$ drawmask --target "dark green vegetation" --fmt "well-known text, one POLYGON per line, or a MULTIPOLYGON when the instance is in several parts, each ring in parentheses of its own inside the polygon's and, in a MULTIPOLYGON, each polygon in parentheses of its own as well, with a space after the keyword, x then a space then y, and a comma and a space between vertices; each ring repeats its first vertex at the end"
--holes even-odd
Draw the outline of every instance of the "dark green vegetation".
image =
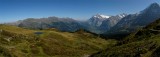
POLYGON ((125 40, 120 41, 114 46, 109 48, 109 46, 107 49, 97 53, 91 56, 94 57, 160 57, 160 19, 159 19, 140 30, 136 32, 131 34, 124 39, 125 40))
POLYGON ((85 32, 86 31, 80 30, 78 31, 73 33, 65 32, 61 32, 53 28, 52 29, 40 30, 30 30, 17 27, 13 26, 4 25, 0 25, 0 57, 79 57, 88 56, 92 54, 102 50, 106 48, 107 46, 111 46, 115 44, 117 42, 114 40, 105 40, 97 36, 94 36, 93 34, 85 32))

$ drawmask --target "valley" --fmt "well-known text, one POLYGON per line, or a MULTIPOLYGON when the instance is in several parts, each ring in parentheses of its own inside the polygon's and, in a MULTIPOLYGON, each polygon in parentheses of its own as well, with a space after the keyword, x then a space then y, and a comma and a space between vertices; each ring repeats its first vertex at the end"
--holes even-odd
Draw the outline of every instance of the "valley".
MULTIPOLYGON (((8 7, 4 7, 4 8, 9 10, 4 10, 3 14, 0 13, 0 21, 5 23, 0 23, 0 57, 160 57, 160 7, 159 3, 155 2, 151 3, 151 2, 146 3, 146 4, 142 2, 126 3, 127 5, 124 3, 117 4, 113 3, 113 5, 109 3, 107 4, 108 3, 101 4, 102 2, 99 5, 98 0, 94 0, 92 1, 94 5, 86 4, 82 5, 83 1, 76 3, 72 2, 71 4, 62 2, 62 1, 57 0, 51 1, 52 0, 43 1, 45 0, 37 1, 27 0, 30 1, 30 3, 22 2, 24 3, 18 3, 21 1, 14 1, 13 3, 14 10, 12 7, 8 9, 8 7), (150 3, 151 4, 147 7, 145 6, 149 4, 150 3), (130 12, 126 11, 128 10, 133 10, 130 12), (32 7, 28 7, 29 4, 32 7), (133 7, 135 9, 129 9, 133 7), (70 16, 74 17, 72 18, 68 17, 70 16), (106 12, 102 11, 105 9, 106 12), (91 16, 90 15, 90 14, 95 14, 91 16), (36 3, 31 3, 31 2, 31 1, 36 3), (69 10, 64 10, 66 9, 71 9, 69 10), (100 14, 103 12, 104 13, 105 14, 100 14), (16 7, 16 6, 20 6, 21 7, 16 7), (90 5, 90 7, 86 6, 90 5), (81 12, 85 12, 85 14, 83 13, 81 12), (11 15, 7 14, 10 13, 11 15), (63 6, 61 5, 64 4, 63 6), (100 6, 95 6, 98 5, 100 6), (25 6, 27 7, 22 7, 25 6), (76 8, 71 8, 74 7, 76 8), (44 17, 47 16, 49 17, 44 17), (4 22, 7 21, 9 22, 4 22)), ((66 1, 66 2, 70 1, 71 3, 71 0, 66 1)), ((115 1, 110 0, 110 1, 115 2, 115 1)), ((12 6, 12 5, 8 5, 8 6, 12 6)), ((5 3, 8 4, 10 3, 5 3)))
POLYGON ((39 30, 32 30, 16 27, 17 26, 0 25, 0 51, 1 57, 48 57, 52 56, 57 57, 81 57, 85 55, 90 55, 104 49, 108 46, 111 46, 115 44, 116 42, 116 40, 105 40, 97 36, 95 36, 89 33, 82 30, 73 33, 65 32, 61 32, 57 30, 53 29, 39 30))

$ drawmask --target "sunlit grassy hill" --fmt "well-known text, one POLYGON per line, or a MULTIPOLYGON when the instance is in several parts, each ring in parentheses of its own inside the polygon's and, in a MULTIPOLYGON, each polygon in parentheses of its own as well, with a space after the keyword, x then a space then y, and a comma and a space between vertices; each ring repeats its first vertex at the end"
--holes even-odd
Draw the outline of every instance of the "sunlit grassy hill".
POLYGON ((4 25, 0 25, 0 57, 79 57, 88 56, 110 46, 114 45, 117 42, 114 40, 105 40, 101 38, 98 36, 94 36, 93 34, 85 32, 86 31, 81 30, 73 33, 65 32, 61 32, 57 30, 53 29, 39 30, 31 30, 17 27, 13 26, 4 25))

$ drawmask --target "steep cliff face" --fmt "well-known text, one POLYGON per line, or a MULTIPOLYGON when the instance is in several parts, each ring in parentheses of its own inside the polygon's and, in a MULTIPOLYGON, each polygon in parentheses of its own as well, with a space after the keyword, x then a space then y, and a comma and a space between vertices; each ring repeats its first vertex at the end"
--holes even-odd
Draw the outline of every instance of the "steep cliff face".
POLYGON ((88 30, 92 32, 100 34, 105 32, 109 30, 109 29, 118 23, 123 17, 127 16, 127 14, 121 14, 114 16, 107 16, 98 14, 94 16, 87 21, 87 22, 89 25, 88 26, 88 30))
POLYGON ((151 4, 149 7, 148 7, 142 11, 140 12, 135 14, 131 14, 125 17, 116 24, 109 32, 109 33, 113 33, 128 32, 132 32, 136 30, 137 29, 141 28, 154 21, 158 19, 159 17, 160 19, 160 6, 156 3, 151 4))

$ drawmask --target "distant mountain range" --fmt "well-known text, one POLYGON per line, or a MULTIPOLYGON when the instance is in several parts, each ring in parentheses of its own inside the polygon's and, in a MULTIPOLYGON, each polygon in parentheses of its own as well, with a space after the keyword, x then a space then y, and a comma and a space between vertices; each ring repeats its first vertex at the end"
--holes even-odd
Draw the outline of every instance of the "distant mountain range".
POLYGON ((160 6, 156 3, 151 4, 149 7, 148 7, 142 11, 138 12, 140 13, 130 14, 125 14, 125 13, 114 16, 110 16, 99 14, 97 14, 91 17, 89 20, 85 21, 82 22, 82 21, 75 20, 71 18, 60 18, 56 17, 40 18, 38 19, 34 18, 30 18, 13 23, 8 23, 8 24, 31 29, 40 29, 55 28, 62 31, 66 31, 73 32, 80 29, 84 29, 90 31, 94 33, 101 34, 110 34, 125 33, 129 33, 134 31, 138 29, 143 27, 159 18, 160 18, 160 6))
POLYGON ((79 22, 71 18, 63 18, 53 17, 50 17, 46 18, 42 18, 38 19, 34 18, 30 18, 16 22, 17 23, 9 23, 7 24, 14 25, 25 28, 32 29, 42 29, 55 28, 61 31, 66 31, 73 32, 77 30, 82 27, 79 22))
POLYGON ((149 7, 148 7, 142 11, 141 11, 138 13, 134 14, 130 14, 123 18, 113 27, 107 32, 105 33, 114 33, 112 34, 117 33, 124 33, 133 32, 137 29, 141 28, 158 19, 159 17, 160 19, 160 6, 156 3, 151 4, 149 7))
POLYGON ((107 31, 112 27, 118 23, 123 17, 127 16, 127 14, 122 14, 114 16, 107 16, 98 14, 90 18, 87 22, 89 25, 88 26, 88 30, 90 30, 92 32, 99 33, 99 34, 107 31))

